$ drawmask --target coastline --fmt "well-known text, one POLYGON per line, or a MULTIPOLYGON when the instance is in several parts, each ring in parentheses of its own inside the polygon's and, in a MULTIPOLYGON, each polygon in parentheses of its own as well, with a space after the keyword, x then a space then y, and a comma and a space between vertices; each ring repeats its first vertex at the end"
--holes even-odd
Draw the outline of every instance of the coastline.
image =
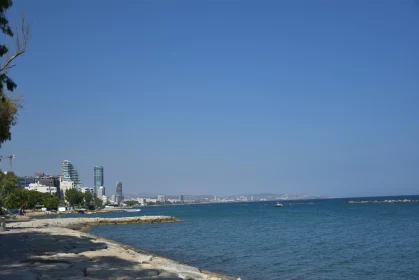
POLYGON ((82 278, 87 279, 205 279, 216 280, 231 280, 240 278, 221 275, 216 273, 210 272, 191 266, 105 238, 80 231, 94 225, 140 223, 179 222, 178 218, 167 216, 137 216, 139 217, 111 218, 75 218, 35 219, 27 221, 15 221, 7 223, 7 231, 0 233, 0 278, 11 279, 78 279, 82 278))

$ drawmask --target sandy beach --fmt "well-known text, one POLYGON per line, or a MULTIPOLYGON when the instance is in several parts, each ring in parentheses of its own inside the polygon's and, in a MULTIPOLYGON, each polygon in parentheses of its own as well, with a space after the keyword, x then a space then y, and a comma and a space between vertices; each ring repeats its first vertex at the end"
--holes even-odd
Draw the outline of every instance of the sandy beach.
POLYGON ((85 233, 79 230, 93 225, 112 224, 172 222, 180 221, 174 217, 166 216, 140 216, 142 217, 118 218, 64 218, 8 222, 6 231, 0 233, 0 279, 19 279, 38 280, 61 279, 117 279, 121 280, 138 279, 195 279, 232 280, 237 278, 209 272, 162 257, 100 237, 85 233))

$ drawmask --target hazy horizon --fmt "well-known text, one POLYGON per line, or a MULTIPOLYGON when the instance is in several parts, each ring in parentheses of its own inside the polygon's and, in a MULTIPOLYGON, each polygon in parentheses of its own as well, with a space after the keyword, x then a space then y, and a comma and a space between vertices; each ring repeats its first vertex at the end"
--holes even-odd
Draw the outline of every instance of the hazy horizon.
MULTIPOLYGON (((19 113, 19 122, 12 130, 12 140, 1 146, 1 156, 15 154, 13 169, 17 175, 31 175, 35 172, 60 174, 62 160, 71 160, 86 186, 93 186, 93 166, 104 165, 106 194, 114 194, 116 181, 122 181, 125 193, 147 192, 184 194, 203 193, 222 195, 249 193, 303 193, 328 196, 374 196, 419 194, 419 19, 419 7, 415 1, 241 1, 64 1, 17 1, 7 14, 11 24, 16 24, 22 11, 32 25, 32 36, 27 51, 10 73, 17 85, 16 92, 24 96, 24 107, 19 113)), ((0 168, 8 171, 9 161, 3 158, 0 168)))

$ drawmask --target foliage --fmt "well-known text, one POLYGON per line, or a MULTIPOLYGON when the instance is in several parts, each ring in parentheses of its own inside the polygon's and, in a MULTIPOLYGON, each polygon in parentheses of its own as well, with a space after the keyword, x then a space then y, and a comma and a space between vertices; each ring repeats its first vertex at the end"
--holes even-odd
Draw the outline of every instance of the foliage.
POLYGON ((10 209, 14 208, 31 209, 38 205, 45 205, 49 209, 57 209, 59 201, 58 197, 55 195, 51 195, 47 193, 43 193, 35 191, 30 191, 24 188, 16 186, 18 179, 13 172, 9 172, 6 174, 0 171, 0 205, 10 209))
POLYGON ((16 176, 15 176, 13 172, 7 172, 7 175, 2 172, 0 172, 0 210, 2 206, 3 207, 7 207, 5 206, 7 196, 13 191, 18 180, 16 176))
POLYGON ((85 191, 84 196, 85 207, 86 206, 88 209, 91 206, 93 198, 93 194, 89 191, 85 191))
POLYGON ((94 201, 94 205, 96 209, 104 208, 103 207, 103 203, 102 199, 95 197, 94 201))
POLYGON ((45 199, 44 200, 44 204, 47 209, 57 209, 59 205, 59 200, 57 196, 50 196, 45 199))
POLYGON ((28 208, 33 208, 37 205, 45 205, 44 202, 44 201, 46 197, 45 195, 48 195, 49 197, 49 194, 45 194, 35 191, 28 191, 28 208))
POLYGON ((11 192, 5 199, 5 203, 6 208, 10 209, 15 208, 20 208, 21 202, 17 193, 11 192))
POLYGON ((17 86, 15 82, 8 75, 9 70, 15 67, 14 60, 25 53, 27 44, 30 36, 30 25, 25 23, 25 18, 23 15, 21 25, 16 28, 16 33, 13 32, 6 15, 7 10, 12 7, 13 3, 11 0, 0 0, 0 28, 2 33, 8 37, 13 37, 15 40, 15 49, 11 52, 6 44, 0 44, 0 125, 0 145, 4 142, 11 139, 11 135, 10 128, 16 124, 18 111, 21 107, 19 100, 11 98, 5 91, 13 92, 17 86))
POLYGON ((130 200, 122 202, 128 206, 131 206, 138 205, 138 202, 134 200, 130 200))
POLYGON ((71 206, 78 205, 82 203, 84 198, 84 194, 76 189, 69 189, 65 191, 65 198, 71 206))

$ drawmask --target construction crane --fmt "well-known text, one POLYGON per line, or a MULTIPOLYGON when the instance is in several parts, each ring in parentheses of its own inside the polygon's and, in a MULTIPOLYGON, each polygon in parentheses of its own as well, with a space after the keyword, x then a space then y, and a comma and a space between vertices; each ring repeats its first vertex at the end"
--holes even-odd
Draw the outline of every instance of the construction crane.
POLYGON ((13 172, 12 163, 12 161, 15 157, 15 155, 13 154, 6 157, 9 158, 10 164, 10 172, 13 172))

